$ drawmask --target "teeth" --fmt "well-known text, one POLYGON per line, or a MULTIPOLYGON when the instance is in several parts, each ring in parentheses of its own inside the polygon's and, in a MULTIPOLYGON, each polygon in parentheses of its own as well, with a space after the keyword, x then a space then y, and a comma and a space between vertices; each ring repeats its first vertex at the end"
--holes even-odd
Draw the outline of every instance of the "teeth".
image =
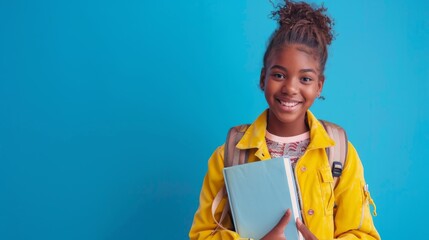
POLYGON ((283 106, 289 107, 293 107, 299 104, 297 103, 299 102, 288 102, 280 101, 283 106))

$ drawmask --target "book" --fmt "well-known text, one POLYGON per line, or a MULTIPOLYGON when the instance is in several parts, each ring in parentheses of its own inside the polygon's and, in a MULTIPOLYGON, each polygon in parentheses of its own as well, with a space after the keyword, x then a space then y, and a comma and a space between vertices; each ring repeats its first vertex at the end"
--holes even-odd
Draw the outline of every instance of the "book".
POLYGON ((241 237, 260 239, 268 233, 279 221, 289 207, 292 214, 289 222, 285 230, 286 239, 291 240, 299 240, 304 239, 296 227, 296 218, 301 218, 300 211, 300 207, 295 178, 289 158, 275 158, 273 159, 238 165, 224 168, 224 177, 230 206, 235 229, 241 237))

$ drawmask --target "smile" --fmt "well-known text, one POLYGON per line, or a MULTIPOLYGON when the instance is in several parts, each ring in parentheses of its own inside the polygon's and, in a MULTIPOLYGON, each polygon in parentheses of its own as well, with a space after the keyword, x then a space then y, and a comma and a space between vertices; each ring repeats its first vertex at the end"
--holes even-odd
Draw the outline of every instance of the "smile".
POLYGON ((279 99, 276 99, 278 103, 279 103, 282 110, 288 112, 295 111, 302 102, 294 100, 283 101, 279 99))
POLYGON ((290 108, 297 106, 300 102, 296 101, 282 101, 278 99, 276 100, 283 106, 290 108))

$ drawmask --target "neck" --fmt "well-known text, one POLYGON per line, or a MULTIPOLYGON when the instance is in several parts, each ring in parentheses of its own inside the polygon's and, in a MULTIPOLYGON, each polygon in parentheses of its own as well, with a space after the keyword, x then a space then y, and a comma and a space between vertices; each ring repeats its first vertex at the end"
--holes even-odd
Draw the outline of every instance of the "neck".
POLYGON ((271 133, 272 134, 282 137, 289 137, 299 135, 309 131, 309 128, 306 115, 302 118, 304 119, 299 119, 298 121, 285 123, 278 120, 276 117, 272 116, 270 118, 270 112, 268 112, 267 117, 267 131, 271 133))

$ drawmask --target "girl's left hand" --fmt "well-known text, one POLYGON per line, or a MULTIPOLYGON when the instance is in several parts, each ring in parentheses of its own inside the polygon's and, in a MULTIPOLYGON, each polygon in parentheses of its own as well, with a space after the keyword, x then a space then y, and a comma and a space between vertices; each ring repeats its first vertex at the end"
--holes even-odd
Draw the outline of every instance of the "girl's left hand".
POLYGON ((317 240, 316 236, 305 226, 299 218, 296 221, 296 226, 299 232, 301 233, 305 240, 317 240))

